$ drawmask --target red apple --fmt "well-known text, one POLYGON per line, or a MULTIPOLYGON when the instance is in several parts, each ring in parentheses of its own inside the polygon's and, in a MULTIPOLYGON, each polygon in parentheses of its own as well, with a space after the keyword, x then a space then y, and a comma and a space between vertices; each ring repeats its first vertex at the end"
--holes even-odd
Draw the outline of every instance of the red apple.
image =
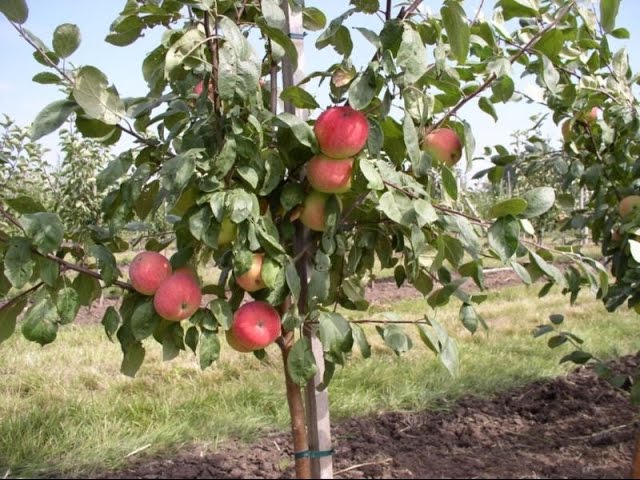
POLYGON ((243 274, 236 277, 236 283, 243 289, 248 292, 254 292, 265 288, 266 286, 261 276, 264 254, 255 254, 253 257, 252 264, 249 270, 243 274))
POLYGON ((624 220, 640 208, 640 196, 636 195, 631 195, 624 198, 619 202, 618 209, 620 215, 624 220))
POLYGON ((369 130, 368 122, 366 116, 360 112, 348 106, 342 106, 338 107, 332 107, 323 112, 318 118, 314 126, 314 130, 321 152, 327 156, 332 158, 341 159, 352 157, 362 150, 367 141, 369 130))
POLYGON ((172 271, 170 263, 166 257, 154 251, 145 251, 136 255, 129 266, 129 275, 132 286, 137 291, 145 295, 153 295, 163 281, 171 275, 172 271))
POLYGON ((281 335, 281 321, 280 316, 274 307, 263 301, 253 301, 243 305, 235 312, 233 322, 231 329, 234 339, 237 340, 239 346, 246 348, 252 351, 262 349, 274 342, 281 335))
POLYGON ((446 165, 451 168, 461 159, 462 153, 462 144, 456 132, 451 129, 445 128, 439 128, 426 135, 423 142, 422 148, 431 155, 433 159, 446 165))
POLYGON ((324 231, 325 227, 325 205, 329 195, 316 191, 312 191, 305 199, 299 218, 304 225, 314 231, 324 231))
POLYGON ((339 159, 333 159, 321 154, 313 157, 306 165, 308 181, 315 190, 326 193, 342 193, 346 192, 350 189, 353 164, 353 158, 339 159))
POLYGON ((252 349, 247 347, 240 342, 238 340, 234 335, 232 330, 227 330, 225 333, 227 344, 233 349, 239 352, 243 353, 247 353, 252 351, 252 349))
POLYGON ((188 318, 196 312, 200 305, 202 297, 201 291, 197 281, 191 273, 185 272, 180 272, 172 275, 160 284, 154 296, 154 307, 159 316, 167 320, 174 321, 179 321, 188 318))
POLYGON ((201 80, 200 80, 193 89, 193 93, 199 96, 202 94, 204 87, 204 82, 201 80))

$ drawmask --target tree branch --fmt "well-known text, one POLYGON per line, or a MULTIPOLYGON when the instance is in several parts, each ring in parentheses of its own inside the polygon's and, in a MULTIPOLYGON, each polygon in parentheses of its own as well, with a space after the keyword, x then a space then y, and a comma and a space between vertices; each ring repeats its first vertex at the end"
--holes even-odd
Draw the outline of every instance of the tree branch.
POLYGON ((15 226, 24 233, 26 233, 25 230, 15 217, 12 215, 7 211, 0 204, 0 215, 4 216, 9 222, 15 226))
MULTIPOLYGON (((514 64, 528 49, 539 41, 541 37, 556 26, 564 17, 573 6, 576 0, 573 0, 559 11, 557 16, 554 21, 550 23, 543 29, 536 34, 509 59, 509 64, 514 64)), ((441 120, 427 129, 427 134, 445 124, 450 117, 456 115, 459 110, 468 102, 483 92, 498 78, 493 72, 483 83, 479 88, 461 100, 450 110, 443 116, 441 120)))
POLYGON ((39 282, 39 283, 35 285, 29 289, 19 294, 0 307, 0 312, 7 309, 24 297, 40 288, 40 287, 44 285, 44 282, 39 282))
POLYGON ((385 16, 385 20, 388 21, 391 19, 392 9, 392 0, 387 0, 386 5, 385 16))

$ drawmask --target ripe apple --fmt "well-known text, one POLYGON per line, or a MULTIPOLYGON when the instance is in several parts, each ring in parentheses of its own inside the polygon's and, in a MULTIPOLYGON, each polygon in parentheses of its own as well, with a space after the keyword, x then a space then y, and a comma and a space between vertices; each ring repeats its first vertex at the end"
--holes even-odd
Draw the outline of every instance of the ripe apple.
POLYGON ((348 106, 341 106, 337 107, 332 107, 323 112, 318 118, 314 126, 314 130, 321 152, 326 156, 337 159, 343 159, 352 157, 362 150, 367 141, 369 130, 369 126, 366 116, 360 112, 348 106))
POLYGON ((254 292, 265 288, 266 286, 261 276, 264 254, 254 254, 250 269, 242 275, 236 277, 236 283, 243 289, 248 292, 254 292))
POLYGON ((247 353, 252 351, 252 349, 247 347, 240 342, 238 340, 235 336, 232 330, 226 330, 225 334, 228 345, 235 350, 242 353, 247 353))
POLYGON ((461 158, 462 154, 462 144, 456 132, 447 128, 439 128, 426 135, 423 141, 422 149, 429 153, 434 160, 443 163, 449 167, 453 167, 461 158))
POLYGON ((197 281, 191 272, 178 272, 173 274, 161 283, 156 292, 154 298, 154 307, 157 313, 163 318, 170 321, 179 321, 188 318, 196 312, 200 305, 202 297, 201 291, 197 281))
POLYGON ((161 283, 171 275, 172 271, 171 266, 167 258, 161 254, 153 251, 145 251, 136 255, 129 266, 129 275, 132 286, 137 291, 145 295, 153 295, 156 291, 161 283))
POLYGON ((193 89, 193 93, 199 96, 200 95, 202 94, 204 88, 204 84, 203 80, 200 80, 193 89))
POLYGON ((316 191, 312 191, 305 199, 299 218, 302 223, 311 230, 318 231, 324 231, 325 227, 325 205, 329 195, 316 191))
POLYGON ((274 342, 281 335, 281 321, 280 316, 274 307, 263 301, 253 301, 243 305, 235 312, 233 322, 231 328, 232 334, 240 347, 244 347, 252 351, 262 349, 274 342))
POLYGON ((218 237, 218 246, 223 247, 229 244, 235 240, 237 232, 237 226, 226 215, 222 220, 220 230, 218 237))
POLYGON ((342 193, 346 192, 350 189, 353 164, 353 158, 339 159, 333 159, 321 154, 313 157, 306 165, 308 181, 315 190, 326 193, 342 193))
POLYGON ((637 211, 640 207, 640 196, 636 195, 629 195, 621 200, 618 205, 618 209, 620 216, 624 219, 628 218, 633 212, 637 211))

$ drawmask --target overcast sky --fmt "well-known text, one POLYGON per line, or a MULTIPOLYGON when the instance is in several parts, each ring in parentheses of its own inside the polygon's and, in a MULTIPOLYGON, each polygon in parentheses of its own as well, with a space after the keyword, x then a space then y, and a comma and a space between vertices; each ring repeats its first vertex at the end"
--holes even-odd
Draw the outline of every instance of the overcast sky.
MULTIPOLYGON (((83 38, 80 47, 70 60, 76 66, 91 64, 101 69, 116 86, 122 97, 146 94, 146 85, 142 77, 140 66, 143 58, 159 42, 160 30, 145 33, 146 37, 125 48, 116 47, 104 42, 110 24, 125 4, 124 0, 28 0, 30 11, 26 27, 49 44, 55 27, 66 22, 78 24, 83 38)), ((5 113, 22 125, 29 124, 43 107, 63 96, 55 86, 32 83, 31 79, 36 73, 46 70, 33 59, 31 47, 21 39, 5 18, 0 15, 0 62, 4 67, 0 80, 0 113, 5 113)), ((477 108, 477 102, 471 102, 460 114, 471 124, 477 144, 476 155, 480 154, 483 146, 509 142, 509 134, 518 129, 527 128, 531 124, 529 117, 538 110, 524 102, 495 106, 500 118, 498 124, 477 108)), ((617 26, 630 29, 631 39, 625 41, 630 54, 632 69, 637 72, 640 68, 640 53, 630 45, 637 44, 640 34, 640 0, 622 0, 617 26)), ((316 52, 314 45, 315 35, 310 35, 306 41, 305 71, 321 70, 340 60, 330 47, 316 52)), ((323 9, 330 20, 348 8, 347 0, 307 0, 307 5, 323 9)), ((355 43, 354 62, 371 58, 370 46, 357 31, 353 29, 352 34, 355 43)), ((377 29, 381 22, 374 16, 359 16, 349 20, 349 26, 377 29)), ((536 94, 532 78, 519 81, 517 88, 530 94, 536 94)), ((544 125, 544 132, 559 142, 559 129, 550 121, 544 125)), ((56 135, 52 134, 42 140, 48 148, 55 150, 56 135)), ((464 7, 472 14, 479 4, 480 0, 467 0, 464 7)), ((494 1, 485 1, 484 11, 489 17, 494 1)), ((320 94, 318 103, 325 104, 329 101, 320 94)), ((625 44, 617 41, 614 46, 619 49, 625 44)), ((439 2, 426 1, 425 5, 434 5, 439 2)))

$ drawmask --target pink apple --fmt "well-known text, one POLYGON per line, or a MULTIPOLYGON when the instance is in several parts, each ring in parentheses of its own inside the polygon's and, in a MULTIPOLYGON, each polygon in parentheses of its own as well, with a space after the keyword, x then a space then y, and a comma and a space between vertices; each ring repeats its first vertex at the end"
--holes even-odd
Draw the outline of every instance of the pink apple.
POLYGON ((307 178, 312 187, 319 192, 330 193, 343 193, 348 191, 351 186, 351 182, 353 163, 353 158, 339 159, 333 159, 321 154, 313 157, 306 165, 307 178))
POLYGON ((369 130, 368 122, 366 116, 360 112, 348 106, 342 106, 338 107, 332 107, 323 112, 318 118, 314 126, 314 130, 321 152, 327 156, 332 158, 341 159, 352 157, 362 150, 367 141, 369 130))
POLYGON ((167 320, 174 321, 179 321, 188 318, 198 310, 202 299, 201 291, 197 281, 191 273, 185 272, 175 273, 162 282, 155 293, 154 300, 154 307, 159 316, 167 320))
POLYGON ((262 289, 266 287, 261 275, 263 262, 264 258, 264 254, 254 254, 251 266, 248 271, 241 275, 236 277, 236 283, 243 289, 248 292, 254 292, 262 289))
POLYGON ((235 312, 233 322, 231 329, 233 336, 240 346, 252 350, 258 350, 266 347, 275 341, 281 335, 281 321, 280 316, 274 307, 263 301, 253 301, 243 305, 235 312))
POLYGON ((431 155, 433 159, 450 167, 454 166, 461 158, 462 154, 462 144, 456 132, 447 128, 439 128, 426 135, 423 142, 422 148, 431 155))
POLYGON ((620 216, 624 219, 630 216, 634 212, 640 210, 640 196, 636 195, 631 195, 624 198, 619 202, 618 209, 620 216))
POLYGON ((238 340, 234 335, 232 330, 227 330, 225 333, 226 340, 229 346, 233 349, 239 352, 243 353, 247 353, 252 351, 252 349, 247 347, 240 342, 238 340))
POLYGON ((171 275, 172 271, 171 266, 167 258, 161 254, 153 251, 145 251, 136 255, 129 266, 129 275, 132 286, 137 291, 145 295, 153 295, 163 281, 171 275))

